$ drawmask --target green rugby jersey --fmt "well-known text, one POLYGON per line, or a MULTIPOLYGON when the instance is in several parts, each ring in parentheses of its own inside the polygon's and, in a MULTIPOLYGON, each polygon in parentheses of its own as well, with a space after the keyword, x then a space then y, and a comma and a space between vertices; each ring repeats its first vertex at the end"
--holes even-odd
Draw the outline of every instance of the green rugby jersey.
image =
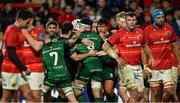
MULTIPOLYGON (((75 51, 77 54, 84 54, 88 53, 91 49, 99 51, 100 50, 101 50, 102 41, 100 36, 95 32, 90 31, 86 31, 82 33, 81 33, 79 37, 79 39, 83 39, 87 38, 92 41, 93 41, 94 45, 88 46, 81 43, 76 44, 74 48, 72 50, 71 48, 71 53, 72 55, 75 51)), ((99 60, 99 58, 95 56, 91 56, 93 57, 88 57, 82 60, 84 64, 85 63, 93 61, 98 60, 99 60)))
POLYGON ((69 77, 69 75, 65 60, 65 49, 67 45, 68 47, 68 44, 64 42, 58 41, 56 42, 49 43, 44 45, 42 51, 42 58, 45 69, 47 72, 48 78, 57 80, 61 80, 65 79, 69 77))
POLYGON ((95 32, 91 31, 86 31, 82 33, 81 34, 79 37, 79 39, 82 39, 87 38, 92 41, 94 42, 94 49, 98 51, 102 49, 101 48, 103 42, 100 36, 98 36, 100 35, 95 32))

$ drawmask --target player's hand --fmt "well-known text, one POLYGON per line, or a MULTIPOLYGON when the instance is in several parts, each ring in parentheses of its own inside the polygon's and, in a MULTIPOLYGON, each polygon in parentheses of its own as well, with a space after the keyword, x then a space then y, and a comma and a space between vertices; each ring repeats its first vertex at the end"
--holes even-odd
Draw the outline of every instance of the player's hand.
POLYGON ((80 29, 79 27, 79 30, 74 31, 75 33, 80 35, 81 33, 85 31, 85 27, 81 27, 80 29))
POLYGON ((96 56, 97 51, 95 50, 90 50, 88 54, 91 56, 96 56))
POLYGON ((26 75, 30 75, 31 72, 29 68, 27 68, 27 70, 25 72, 26 75))
POLYGON ((27 29, 21 29, 21 30, 23 34, 24 35, 29 34, 27 29))
POLYGON ((120 57, 116 59, 116 60, 118 64, 121 68, 120 69, 124 68, 126 66, 127 62, 121 58, 120 57))
POLYGON ((108 54, 104 51, 100 51, 95 54, 98 56, 103 56, 108 54))
POLYGON ((156 63, 153 57, 150 57, 148 63, 148 65, 152 67, 153 69, 156 65, 156 63))
POLYGON ((87 46, 95 44, 92 42, 94 41, 92 41, 87 38, 85 38, 81 40, 82 43, 87 46))
POLYGON ((152 76, 152 72, 148 66, 146 65, 144 65, 143 74, 144 74, 144 78, 151 77, 152 76))

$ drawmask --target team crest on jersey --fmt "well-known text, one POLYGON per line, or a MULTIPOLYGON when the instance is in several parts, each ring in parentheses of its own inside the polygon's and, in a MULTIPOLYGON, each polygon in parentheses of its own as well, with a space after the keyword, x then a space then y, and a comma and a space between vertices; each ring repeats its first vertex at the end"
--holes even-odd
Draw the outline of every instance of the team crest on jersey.
POLYGON ((138 39, 142 39, 142 35, 138 35, 138 39))
POLYGON ((33 38, 37 38, 37 35, 33 33, 32 36, 33 38))
POLYGON ((170 36, 171 35, 171 31, 167 31, 166 34, 166 36, 170 36))

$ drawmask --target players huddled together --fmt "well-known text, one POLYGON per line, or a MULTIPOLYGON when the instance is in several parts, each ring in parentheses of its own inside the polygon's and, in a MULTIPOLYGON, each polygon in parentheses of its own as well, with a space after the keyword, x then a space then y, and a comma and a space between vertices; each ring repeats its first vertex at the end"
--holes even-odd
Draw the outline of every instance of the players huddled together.
POLYGON ((66 22, 59 27, 58 23, 54 20, 47 22, 46 27, 33 26, 33 15, 28 11, 22 10, 17 13, 16 20, 13 24, 9 25, 6 30, 4 36, 4 41, 5 51, 1 71, 1 75, 3 94, 1 102, 18 102, 18 96, 22 94, 27 102, 90 102, 118 102, 118 95, 124 103, 145 102, 179 102, 180 96, 179 92, 180 88, 180 78, 178 79, 180 75, 180 57, 179 48, 177 44, 178 40, 174 31, 171 25, 165 22, 164 13, 161 9, 154 9, 152 13, 153 23, 148 26, 143 30, 137 24, 136 26, 137 20, 135 12, 121 12, 116 15, 116 22, 119 28, 111 31, 108 27, 108 21, 102 18, 98 20, 92 21, 88 18, 81 18, 75 19, 72 23, 66 22), (55 100, 51 96, 59 98, 55 100), (89 100, 87 99, 87 95, 89 95, 89 100), (86 88, 88 90, 84 92, 86 88))

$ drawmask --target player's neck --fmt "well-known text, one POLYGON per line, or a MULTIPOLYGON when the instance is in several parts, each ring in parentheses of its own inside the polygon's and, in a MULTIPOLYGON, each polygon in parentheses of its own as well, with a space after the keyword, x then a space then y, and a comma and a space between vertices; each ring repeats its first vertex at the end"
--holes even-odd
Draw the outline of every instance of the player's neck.
POLYGON ((154 25, 154 27, 158 29, 162 29, 164 27, 164 23, 163 25, 160 25, 156 23, 152 24, 154 25))
POLYGON ((18 27, 19 28, 21 28, 20 23, 17 21, 15 21, 14 25, 18 27))
POLYGON ((136 29, 135 28, 131 28, 133 29, 126 27, 126 30, 130 32, 132 32, 136 29))

